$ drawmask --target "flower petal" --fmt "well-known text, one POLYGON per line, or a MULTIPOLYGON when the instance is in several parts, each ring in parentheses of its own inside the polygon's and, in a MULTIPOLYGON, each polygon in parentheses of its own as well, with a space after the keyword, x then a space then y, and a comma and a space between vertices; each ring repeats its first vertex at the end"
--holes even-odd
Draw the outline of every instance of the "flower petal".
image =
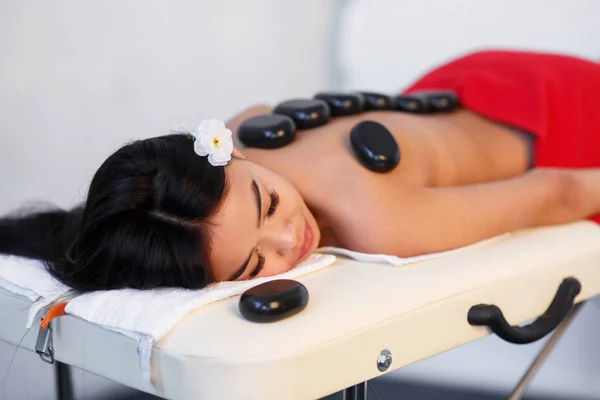
POLYGON ((210 120, 206 120, 206 119, 202 121, 198 127, 197 130, 199 133, 203 133, 207 134, 209 131, 210 124, 210 120))
POLYGON ((194 142, 194 149, 196 153, 200 156, 205 156, 209 154, 208 150, 201 139, 201 137, 197 137, 195 141, 194 142))
POLYGON ((228 161, 232 158, 231 157, 230 153, 226 152, 222 152, 221 151, 212 153, 211 154, 215 160, 220 161, 228 161))
POLYGON ((203 156, 208 155, 208 161, 213 165, 225 165, 231 158, 231 154, 233 150, 232 130, 227 129, 223 121, 216 119, 208 119, 202 121, 198 127, 197 131, 197 135, 195 143, 195 149, 196 153, 203 156))
POLYGON ((228 159, 217 159, 219 158, 215 157, 215 154, 210 154, 208 157, 208 161, 211 165, 216 166, 222 166, 226 165, 230 158, 228 159))
POLYGON ((229 140, 223 140, 223 141, 220 146, 221 146, 220 151, 221 151, 230 155, 233 151, 233 142, 230 137, 229 140))

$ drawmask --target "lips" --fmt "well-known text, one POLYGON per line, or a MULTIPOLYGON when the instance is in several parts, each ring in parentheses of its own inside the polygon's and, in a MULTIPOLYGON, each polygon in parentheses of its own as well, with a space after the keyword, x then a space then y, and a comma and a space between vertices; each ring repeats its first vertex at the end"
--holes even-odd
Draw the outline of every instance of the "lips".
POLYGON ((303 241, 300 249, 300 253, 298 257, 297 262, 298 263, 302 260, 311 249, 314 238, 314 233, 308 222, 305 217, 305 225, 303 241))

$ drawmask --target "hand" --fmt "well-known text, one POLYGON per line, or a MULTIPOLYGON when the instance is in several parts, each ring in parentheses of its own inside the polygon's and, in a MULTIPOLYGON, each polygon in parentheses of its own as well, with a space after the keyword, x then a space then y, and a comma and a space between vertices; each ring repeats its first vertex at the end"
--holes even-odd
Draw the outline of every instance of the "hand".
POLYGON ((556 184, 559 189, 556 191, 560 204, 563 204, 564 213, 570 216, 577 215, 582 218, 589 217, 594 215, 600 213, 600 168, 575 169, 557 168, 537 168, 529 172, 556 184))

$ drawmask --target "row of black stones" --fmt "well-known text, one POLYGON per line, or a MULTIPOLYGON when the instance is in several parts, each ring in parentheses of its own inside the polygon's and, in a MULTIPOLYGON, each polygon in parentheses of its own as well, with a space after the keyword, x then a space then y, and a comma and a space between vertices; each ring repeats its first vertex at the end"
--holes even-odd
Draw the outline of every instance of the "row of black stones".
MULTIPOLYGON (((238 132, 239 139, 245 146, 271 149, 286 146, 294 140, 297 129, 301 130, 312 129, 326 124, 331 117, 354 115, 366 111, 389 110, 421 114, 430 113, 451 112, 459 106, 457 97, 454 93, 446 91, 425 91, 391 97, 383 94, 370 92, 350 93, 319 93, 312 99, 295 99, 282 102, 273 109, 273 113, 249 118, 240 125, 238 132)), ((364 166, 377 172, 386 172, 394 168, 399 163, 400 153, 398 146, 390 132, 380 124, 373 121, 363 121, 355 126, 350 133, 352 146, 364 166)))

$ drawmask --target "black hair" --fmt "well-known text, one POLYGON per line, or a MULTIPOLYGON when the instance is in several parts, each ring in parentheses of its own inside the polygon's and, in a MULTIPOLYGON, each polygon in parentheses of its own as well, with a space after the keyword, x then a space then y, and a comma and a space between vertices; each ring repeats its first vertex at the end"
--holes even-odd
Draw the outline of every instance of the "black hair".
POLYGON ((202 288, 213 279, 209 262, 211 223, 227 192, 225 168, 210 165, 206 157, 198 156, 194 151, 193 141, 184 134, 172 134, 133 142, 119 149, 102 164, 92 179, 85 203, 68 211, 55 209, 10 216, 0 219, 0 253, 9 254, 43 260, 51 274, 65 284, 78 291, 87 291, 126 288, 148 289, 162 287, 202 288))

